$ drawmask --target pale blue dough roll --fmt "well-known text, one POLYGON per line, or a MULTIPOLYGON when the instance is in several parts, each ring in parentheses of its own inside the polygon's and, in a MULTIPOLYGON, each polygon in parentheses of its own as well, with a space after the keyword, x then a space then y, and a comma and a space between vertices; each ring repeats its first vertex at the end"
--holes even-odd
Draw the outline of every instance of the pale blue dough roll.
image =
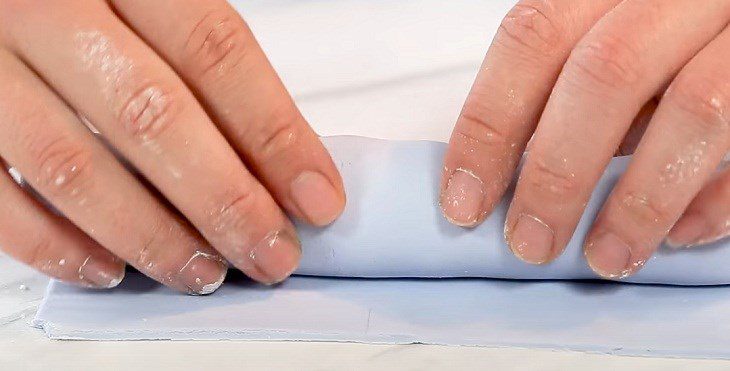
MULTIPOLYGON (((422 278, 471 277, 517 279, 561 279, 566 280, 599 278, 588 267, 582 252, 582 242, 601 205, 629 161, 628 157, 615 158, 611 162, 597 186, 573 237, 562 256, 550 264, 539 266, 525 264, 512 255, 503 238, 503 227, 510 194, 486 221, 475 229, 464 229, 448 223, 443 217, 438 206, 439 180, 446 143, 424 141, 390 141, 359 137, 339 136, 322 138, 343 177, 348 199, 347 206, 341 217, 329 227, 319 229, 298 224, 303 247, 303 256, 300 268, 295 273, 302 275, 376 278, 408 277, 422 278)), ((723 241, 706 247, 677 251, 661 248, 639 273, 623 280, 627 282, 681 285, 707 285, 730 284, 730 243, 723 241)))

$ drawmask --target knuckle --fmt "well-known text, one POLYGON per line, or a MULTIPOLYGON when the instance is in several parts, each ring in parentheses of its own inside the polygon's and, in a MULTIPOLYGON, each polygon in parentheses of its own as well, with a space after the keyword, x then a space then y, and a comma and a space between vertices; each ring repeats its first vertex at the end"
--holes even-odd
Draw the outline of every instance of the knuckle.
POLYGON ((36 165, 37 183, 38 187, 57 197, 67 197, 79 195, 89 188, 92 181, 92 154, 83 144, 61 137, 38 141, 29 147, 29 151, 36 165))
POLYGON ((510 10, 501 23, 495 41, 506 48, 518 50, 529 55, 548 55, 554 52, 561 41, 562 35, 560 23, 557 19, 552 0, 523 0, 510 10))
POLYGON ((673 106, 700 119, 694 122, 699 126, 701 131, 720 136, 728 136, 730 125, 730 112, 728 112, 728 104, 730 104, 730 96, 728 86, 720 79, 714 79, 697 75, 681 74, 671 86, 665 95, 665 99, 669 100, 673 106))
POLYGON ((229 196, 219 209, 215 210, 211 219, 213 222, 212 229, 215 234, 224 235, 230 231, 235 231, 246 230, 257 213, 255 195, 252 187, 246 187, 241 189, 229 196))
POLYGON ((457 134, 471 141, 476 141, 488 147, 502 147, 509 142, 509 136, 507 130, 496 122, 486 118, 495 116, 486 114, 488 111, 482 103, 474 103, 477 101, 469 101, 464 107, 460 115, 460 121, 464 125, 458 125, 456 129, 457 134))
POLYGON ((128 133, 132 136, 144 141, 152 140, 158 137, 169 129, 175 120, 179 110, 175 94, 171 93, 169 89, 164 89, 157 85, 152 84, 143 86, 130 95, 120 110, 118 120, 128 133))
POLYGON ((154 246, 159 246, 162 239, 163 239, 161 234, 162 230, 162 221, 159 218, 152 223, 152 227, 148 233, 143 239, 143 242, 139 249, 135 252, 133 260, 133 265, 143 270, 148 271, 153 268, 156 259, 153 255, 156 250, 154 246))
POLYGON ((616 36, 605 35, 600 37, 595 37, 580 43, 571 54, 567 67, 573 72, 572 76, 579 82, 589 81, 601 87, 619 88, 632 85, 638 81, 640 76, 639 65, 640 58, 634 48, 627 42, 616 36))
POLYGON ((254 39, 247 36, 247 28, 241 25, 241 20, 233 12, 225 10, 214 10, 204 15, 196 24, 187 39, 184 49, 186 62, 193 71, 202 76, 211 74, 224 75, 239 65, 251 46, 249 40, 254 39))
POLYGON ((278 157, 284 154, 291 153, 291 150, 296 147, 296 143, 299 137, 300 122, 301 117, 297 109, 286 103, 282 108, 273 110, 266 121, 257 126, 259 133, 254 137, 257 137, 257 143, 253 146, 257 157, 264 161, 278 157))
POLYGON ((654 225, 672 225, 672 216, 666 206, 658 204, 647 196, 634 192, 626 192, 620 199, 619 207, 622 211, 622 215, 627 216, 631 222, 638 224, 639 226, 646 227, 654 225))
POLYGON ((551 200, 565 200, 566 197, 575 197, 576 193, 579 189, 575 174, 571 172, 562 165, 556 166, 547 162, 543 159, 536 159, 533 164, 527 177, 527 182, 530 187, 535 189, 543 196, 551 200))

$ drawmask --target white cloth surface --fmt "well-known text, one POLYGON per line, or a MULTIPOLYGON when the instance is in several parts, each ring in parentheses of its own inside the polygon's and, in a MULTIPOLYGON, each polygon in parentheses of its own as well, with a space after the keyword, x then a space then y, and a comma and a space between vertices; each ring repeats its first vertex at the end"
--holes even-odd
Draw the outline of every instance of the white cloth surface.
POLYGON ((446 141, 482 59, 502 17, 517 0, 460 0, 447 2, 436 0, 361 1, 289 0, 241 0, 232 2, 245 17, 303 113, 320 135, 356 135, 386 139, 446 141))

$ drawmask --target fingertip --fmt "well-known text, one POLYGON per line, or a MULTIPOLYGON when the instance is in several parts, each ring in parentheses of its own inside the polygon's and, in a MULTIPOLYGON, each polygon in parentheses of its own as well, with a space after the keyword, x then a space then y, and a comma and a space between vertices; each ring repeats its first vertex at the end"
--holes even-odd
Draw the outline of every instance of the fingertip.
POLYGON ((584 254, 589 267, 597 274, 603 278, 608 279, 623 279, 633 274, 644 266, 645 260, 640 260, 635 258, 629 245, 616 235, 610 232, 604 232, 589 239, 584 248, 584 254))
POLYGON ((107 258, 98 254, 95 256, 89 255, 81 264, 78 269, 78 279, 84 286, 92 288, 107 289, 113 288, 119 285, 125 277, 126 272, 125 265, 115 258, 107 258))
POLYGON ((447 220, 451 223, 461 227, 471 228, 476 226, 481 223, 486 213, 482 206, 486 195, 484 183, 473 171, 459 167, 450 174, 445 186, 441 193, 439 202, 442 213, 447 220))
POLYGON ((188 294, 193 295, 207 295, 216 291, 222 284, 227 274, 227 263, 218 255, 201 251, 195 251, 188 261, 183 266, 179 271, 179 276, 181 281, 188 289, 188 294))

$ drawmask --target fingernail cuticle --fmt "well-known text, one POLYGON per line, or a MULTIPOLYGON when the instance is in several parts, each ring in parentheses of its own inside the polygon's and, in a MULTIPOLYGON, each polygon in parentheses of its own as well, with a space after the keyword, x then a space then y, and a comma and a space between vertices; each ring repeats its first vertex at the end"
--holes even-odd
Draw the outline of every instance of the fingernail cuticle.
POLYGON ((545 264, 552 258, 553 254, 555 239, 554 233, 552 229, 549 225, 539 218, 529 214, 521 214, 518 218, 512 229, 506 228, 505 234, 509 247, 518 258, 530 264, 545 264))
POLYGON ((627 277, 644 265, 645 261, 641 260, 632 263, 632 254, 631 247, 625 242, 613 233, 607 232, 599 235, 587 244, 584 253, 587 261, 591 269, 600 276, 611 279, 622 279, 627 277))
POLYGON ((270 279, 264 284, 276 284, 286 279, 296 270, 301 254, 301 246, 299 241, 294 234, 284 230, 279 230, 268 234, 251 249, 248 256, 256 267, 270 279))
POLYGON ((730 218, 723 224, 713 227, 703 216, 691 214, 693 215, 686 215, 675 224, 665 241, 665 243, 668 247, 677 249, 684 248, 692 248, 713 243, 730 236, 730 218))

